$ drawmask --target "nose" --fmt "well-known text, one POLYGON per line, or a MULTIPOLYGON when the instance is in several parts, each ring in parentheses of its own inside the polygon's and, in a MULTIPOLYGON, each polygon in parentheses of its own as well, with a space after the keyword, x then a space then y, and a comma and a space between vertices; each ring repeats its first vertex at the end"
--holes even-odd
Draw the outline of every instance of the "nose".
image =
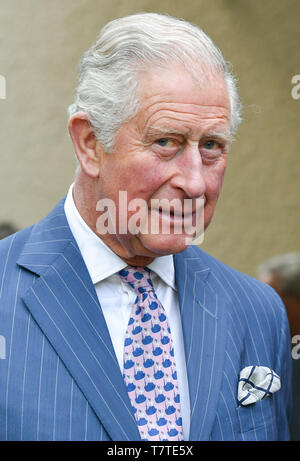
POLYGON ((190 146, 186 146, 185 150, 178 159, 178 170, 177 174, 173 177, 172 186, 181 189, 184 191, 188 198, 195 198, 200 197, 204 195, 206 190, 206 184, 204 174, 204 170, 201 156, 199 150, 198 145, 195 144, 190 146))

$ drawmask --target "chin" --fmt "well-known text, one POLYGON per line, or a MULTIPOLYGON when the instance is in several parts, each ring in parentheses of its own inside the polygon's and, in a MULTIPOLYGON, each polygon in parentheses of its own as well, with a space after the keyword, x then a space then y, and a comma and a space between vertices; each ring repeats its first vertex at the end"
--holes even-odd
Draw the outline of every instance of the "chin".
POLYGON ((184 251, 190 244, 193 239, 186 235, 165 235, 159 234, 157 235, 147 235, 141 236, 140 241, 143 247, 155 257, 172 254, 175 254, 184 251))

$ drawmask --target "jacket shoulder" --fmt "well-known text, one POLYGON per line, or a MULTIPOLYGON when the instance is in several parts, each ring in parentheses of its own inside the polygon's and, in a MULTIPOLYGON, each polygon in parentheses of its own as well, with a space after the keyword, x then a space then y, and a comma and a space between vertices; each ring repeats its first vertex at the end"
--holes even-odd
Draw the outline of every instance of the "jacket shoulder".
POLYGON ((19 231, 1 240, 0 241, 0 281, 2 278, 3 274, 7 267, 12 265, 16 265, 16 261, 22 250, 31 233, 33 226, 27 228, 19 231))
POLYGON ((211 275, 208 281, 214 289, 220 292, 237 305, 243 306, 244 309, 263 311, 267 313, 272 310, 272 315, 281 317, 287 313, 281 299, 272 287, 249 275, 235 269, 222 262, 199 248, 195 246, 189 250, 191 250, 190 256, 194 255, 201 259, 201 264, 210 269, 211 275))
POLYGON ((0 255, 1 261, 3 264, 3 259, 7 253, 9 253, 12 249, 14 250, 18 249, 21 250, 28 238, 31 233, 32 229, 34 226, 32 225, 9 236, 1 240, 0 241, 0 255))

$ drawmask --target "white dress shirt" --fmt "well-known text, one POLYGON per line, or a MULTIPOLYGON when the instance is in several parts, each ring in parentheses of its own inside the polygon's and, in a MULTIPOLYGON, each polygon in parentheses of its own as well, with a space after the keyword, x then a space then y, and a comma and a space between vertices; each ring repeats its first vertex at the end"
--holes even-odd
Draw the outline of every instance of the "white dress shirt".
MULTIPOLYGON (((107 325, 118 362, 123 373, 123 354, 125 335, 130 315, 136 296, 133 290, 119 278, 118 272, 128 265, 105 244, 89 227, 82 218, 75 205, 73 198, 73 183, 67 195, 64 208, 69 226, 78 245, 96 291, 107 325)), ((147 266, 153 271, 151 277, 154 288, 167 314, 172 334, 181 404, 184 438, 188 441, 190 422, 190 404, 181 320, 179 308, 177 291, 175 283, 175 273, 172 255, 155 258, 153 262, 147 266)))

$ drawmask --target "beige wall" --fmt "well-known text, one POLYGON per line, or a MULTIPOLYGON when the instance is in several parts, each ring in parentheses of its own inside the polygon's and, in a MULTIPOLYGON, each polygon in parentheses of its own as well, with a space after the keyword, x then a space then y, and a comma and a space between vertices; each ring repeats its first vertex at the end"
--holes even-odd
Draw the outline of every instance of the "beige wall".
POLYGON ((0 135, 1 151, 0 192, 1 198, 0 221, 10 220, 20 228, 27 226, 43 217, 66 192, 73 177, 74 165, 72 148, 66 132, 66 108, 72 101, 76 80, 77 65, 81 55, 94 41, 102 25, 114 18, 141 11, 163 12, 190 20, 202 27, 222 50, 227 60, 231 61, 239 79, 240 93, 244 106, 244 120, 230 154, 226 179, 215 217, 206 235, 203 248, 229 265, 253 275, 259 262, 272 255, 289 251, 300 251, 299 234, 300 215, 299 211, 300 135, 300 101, 291 97, 291 77, 300 73, 300 0, 294 0, 147 0, 0 0, 0 74, 6 77, 6 99, 0 99, 0 135))

